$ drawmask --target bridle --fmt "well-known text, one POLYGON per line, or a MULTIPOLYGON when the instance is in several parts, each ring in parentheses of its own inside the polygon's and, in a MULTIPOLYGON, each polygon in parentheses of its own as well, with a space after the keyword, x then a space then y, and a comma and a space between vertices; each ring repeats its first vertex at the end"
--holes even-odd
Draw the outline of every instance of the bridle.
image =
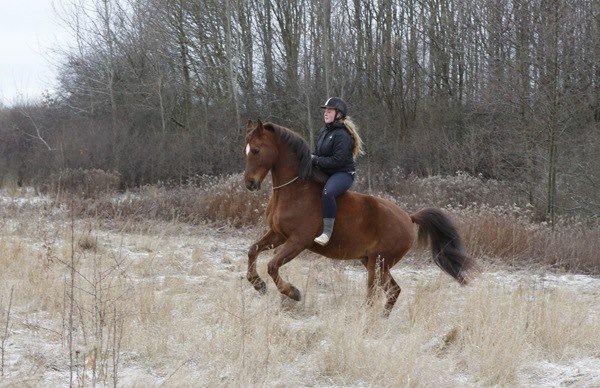
POLYGON ((292 183, 293 182, 298 179, 298 176, 297 176, 293 178, 289 181, 281 185, 273 187, 273 190, 281 188, 287 185, 292 183))

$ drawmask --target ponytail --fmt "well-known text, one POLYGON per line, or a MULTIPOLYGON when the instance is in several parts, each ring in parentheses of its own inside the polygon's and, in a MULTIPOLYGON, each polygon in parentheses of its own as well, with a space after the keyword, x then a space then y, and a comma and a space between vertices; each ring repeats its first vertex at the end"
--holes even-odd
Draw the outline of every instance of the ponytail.
POLYGON ((346 127, 350 133, 354 140, 353 157, 356 159, 360 155, 364 155, 363 142, 357 130, 356 124, 352 120, 350 117, 345 117, 340 120, 346 127))

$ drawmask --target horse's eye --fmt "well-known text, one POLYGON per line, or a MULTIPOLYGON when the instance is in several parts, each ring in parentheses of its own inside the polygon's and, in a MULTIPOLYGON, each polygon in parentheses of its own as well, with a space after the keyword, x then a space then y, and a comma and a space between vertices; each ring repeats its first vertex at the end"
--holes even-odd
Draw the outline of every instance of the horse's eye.
POLYGON ((259 149, 255 148, 252 148, 251 151, 253 154, 257 154, 259 153, 259 149))

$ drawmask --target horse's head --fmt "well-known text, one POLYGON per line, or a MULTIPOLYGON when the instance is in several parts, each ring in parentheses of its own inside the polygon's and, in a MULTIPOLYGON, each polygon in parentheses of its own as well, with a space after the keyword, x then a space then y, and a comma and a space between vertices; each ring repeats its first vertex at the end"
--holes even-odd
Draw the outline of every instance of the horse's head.
POLYGON ((246 145, 245 150, 246 158, 244 178, 246 186, 249 190, 258 190, 263 180, 276 162, 278 155, 278 150, 276 145, 274 133, 271 127, 263 125, 260 119, 256 124, 249 120, 246 125, 246 145))

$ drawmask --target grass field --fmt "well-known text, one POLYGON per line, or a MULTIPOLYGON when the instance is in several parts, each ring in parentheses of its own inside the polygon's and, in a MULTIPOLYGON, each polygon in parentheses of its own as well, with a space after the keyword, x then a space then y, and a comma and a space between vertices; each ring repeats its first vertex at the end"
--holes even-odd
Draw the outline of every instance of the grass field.
MULTIPOLYGON (((3 192, 0 219, 0 336, 3 346, 2 382, 11 385, 68 385, 71 373, 76 384, 162 385, 245 385, 249 384, 454 386, 461 385, 600 385, 600 281, 595 274, 597 253, 591 251, 597 242, 582 244, 567 238, 574 231, 593 238, 598 230, 572 227, 561 229, 569 248, 583 265, 554 266, 561 261, 547 257, 558 250, 540 242, 553 240, 543 226, 532 226, 517 215, 486 208, 456 208, 453 214, 482 270, 469 287, 461 287, 430 263, 428 252, 416 249, 392 271, 403 291, 389 319, 381 319, 383 297, 372 307, 365 307, 366 273, 355 262, 337 262, 306 253, 282 268, 282 274, 301 290, 303 299, 298 303, 283 299, 269 280, 267 295, 259 296, 245 279, 246 250, 262 231, 250 222, 231 221, 227 214, 253 213, 239 204, 198 208, 199 218, 166 217, 169 192, 150 188, 127 199, 96 198, 86 202, 57 202, 29 191, 3 192), (538 255, 527 262, 527 252, 538 255), (486 223, 477 232, 476 222, 486 223)), ((266 259, 273 254, 266 252, 259 257, 259 273, 266 280, 266 259)), ((212 203, 206 194, 199 206, 212 203)))

